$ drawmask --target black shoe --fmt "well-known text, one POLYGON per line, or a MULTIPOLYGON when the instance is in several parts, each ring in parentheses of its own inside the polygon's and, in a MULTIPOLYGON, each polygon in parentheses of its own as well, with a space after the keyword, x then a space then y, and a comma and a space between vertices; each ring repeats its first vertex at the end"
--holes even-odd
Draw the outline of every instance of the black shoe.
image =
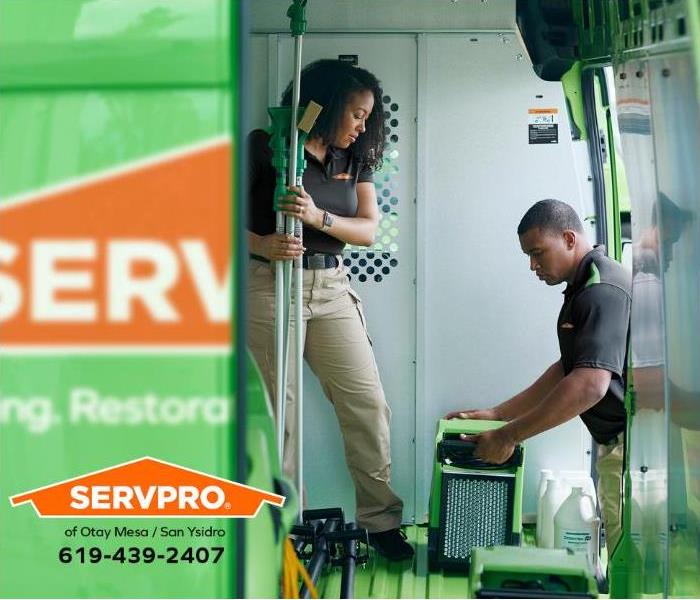
POLYGON ((406 534, 399 528, 376 533, 369 533, 369 544, 374 547, 380 555, 391 561, 400 561, 412 558, 414 554, 414 550, 406 541, 406 534))

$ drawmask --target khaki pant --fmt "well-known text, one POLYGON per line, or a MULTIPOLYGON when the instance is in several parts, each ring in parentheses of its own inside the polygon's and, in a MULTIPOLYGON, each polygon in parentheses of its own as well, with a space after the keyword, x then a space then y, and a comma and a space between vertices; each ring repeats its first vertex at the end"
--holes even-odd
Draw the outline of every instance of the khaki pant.
POLYGON ((624 434, 619 434, 618 439, 606 445, 599 445, 596 466, 598 477, 598 496, 602 518, 606 531, 606 544, 608 552, 608 557, 610 557, 621 536, 621 517, 623 464, 624 452, 624 434))
MULTIPOLYGON (((341 261, 339 268, 304 270, 303 307, 304 358, 320 382, 326 396, 333 406, 342 432, 346 461, 355 486, 358 525, 374 532, 397 528, 401 523, 403 503, 390 487, 390 411, 386 402, 365 322, 359 297, 351 288, 341 261)), ((275 386, 274 296, 275 280, 273 265, 250 259, 248 275, 249 346, 261 370, 274 404, 275 386)), ((294 382, 295 338, 294 306, 292 302, 289 352, 290 356, 285 423, 285 449, 284 472, 293 479, 297 455, 294 382)))

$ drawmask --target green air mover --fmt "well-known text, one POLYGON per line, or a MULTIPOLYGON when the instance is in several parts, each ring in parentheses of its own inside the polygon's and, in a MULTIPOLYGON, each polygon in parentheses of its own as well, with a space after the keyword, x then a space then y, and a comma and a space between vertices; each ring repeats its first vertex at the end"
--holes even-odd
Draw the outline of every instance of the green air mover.
POLYGON ((488 548, 475 548, 472 553, 470 575, 470 597, 475 598, 598 598, 598 590, 595 580, 590 573, 590 568, 585 555, 562 549, 546 549, 531 547, 516 548, 508 547, 490 547, 488 548))
POLYGON ((509 460, 500 465, 486 463, 473 455, 475 443, 459 439, 461 434, 475 434, 500 427, 504 423, 497 421, 471 420, 453 420, 439 421, 436 442, 436 453, 430 502, 429 521, 428 556, 430 569, 468 569, 471 549, 475 547, 520 544, 523 479, 524 448, 519 444, 509 460))

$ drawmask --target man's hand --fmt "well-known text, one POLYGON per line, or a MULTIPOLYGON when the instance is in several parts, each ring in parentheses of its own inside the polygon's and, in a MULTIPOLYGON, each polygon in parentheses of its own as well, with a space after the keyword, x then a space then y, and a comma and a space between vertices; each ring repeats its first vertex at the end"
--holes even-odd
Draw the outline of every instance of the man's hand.
POLYGON ((474 456, 481 459, 486 462, 496 464, 501 464, 507 461, 514 452, 516 443, 510 436, 507 429, 500 428, 473 435, 461 434, 460 437, 462 440, 475 442, 477 446, 474 452, 474 456))
POLYGON ((492 408, 488 409, 468 410, 454 411, 445 415, 444 419, 459 419, 482 420, 499 420, 498 416, 495 409, 492 408))

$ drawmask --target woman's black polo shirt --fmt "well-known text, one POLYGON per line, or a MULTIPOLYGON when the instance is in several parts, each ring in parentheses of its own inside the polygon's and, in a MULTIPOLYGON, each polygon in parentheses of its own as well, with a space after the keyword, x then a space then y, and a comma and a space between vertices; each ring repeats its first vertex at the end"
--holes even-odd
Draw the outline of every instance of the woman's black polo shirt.
POLYGON ((573 282, 568 285, 564 293, 564 302, 557 323, 557 328, 562 364, 566 376, 577 367, 601 368, 610 371, 612 375, 610 386, 604 397, 595 405, 580 415, 596 442, 607 443, 624 430, 626 416, 624 405, 626 362, 631 302, 631 276, 619 263, 605 255, 604 247, 598 246, 584 256, 578 266, 573 282))
MULTIPOLYGON (((349 150, 330 147, 324 165, 309 152, 305 151, 307 166, 303 176, 303 184, 305 189, 312 197, 317 207, 338 216, 353 217, 357 214, 358 203, 356 189, 357 183, 373 182, 372 170, 358 161, 349 150)), ((266 235, 276 232, 276 215, 273 209, 273 202, 276 174, 272 162, 272 151, 268 144, 271 136, 263 130, 254 130, 249 136, 249 218, 248 229, 259 235, 266 235)), ((303 229, 304 245, 309 253, 342 254, 345 243, 314 228, 305 225, 303 229)))

